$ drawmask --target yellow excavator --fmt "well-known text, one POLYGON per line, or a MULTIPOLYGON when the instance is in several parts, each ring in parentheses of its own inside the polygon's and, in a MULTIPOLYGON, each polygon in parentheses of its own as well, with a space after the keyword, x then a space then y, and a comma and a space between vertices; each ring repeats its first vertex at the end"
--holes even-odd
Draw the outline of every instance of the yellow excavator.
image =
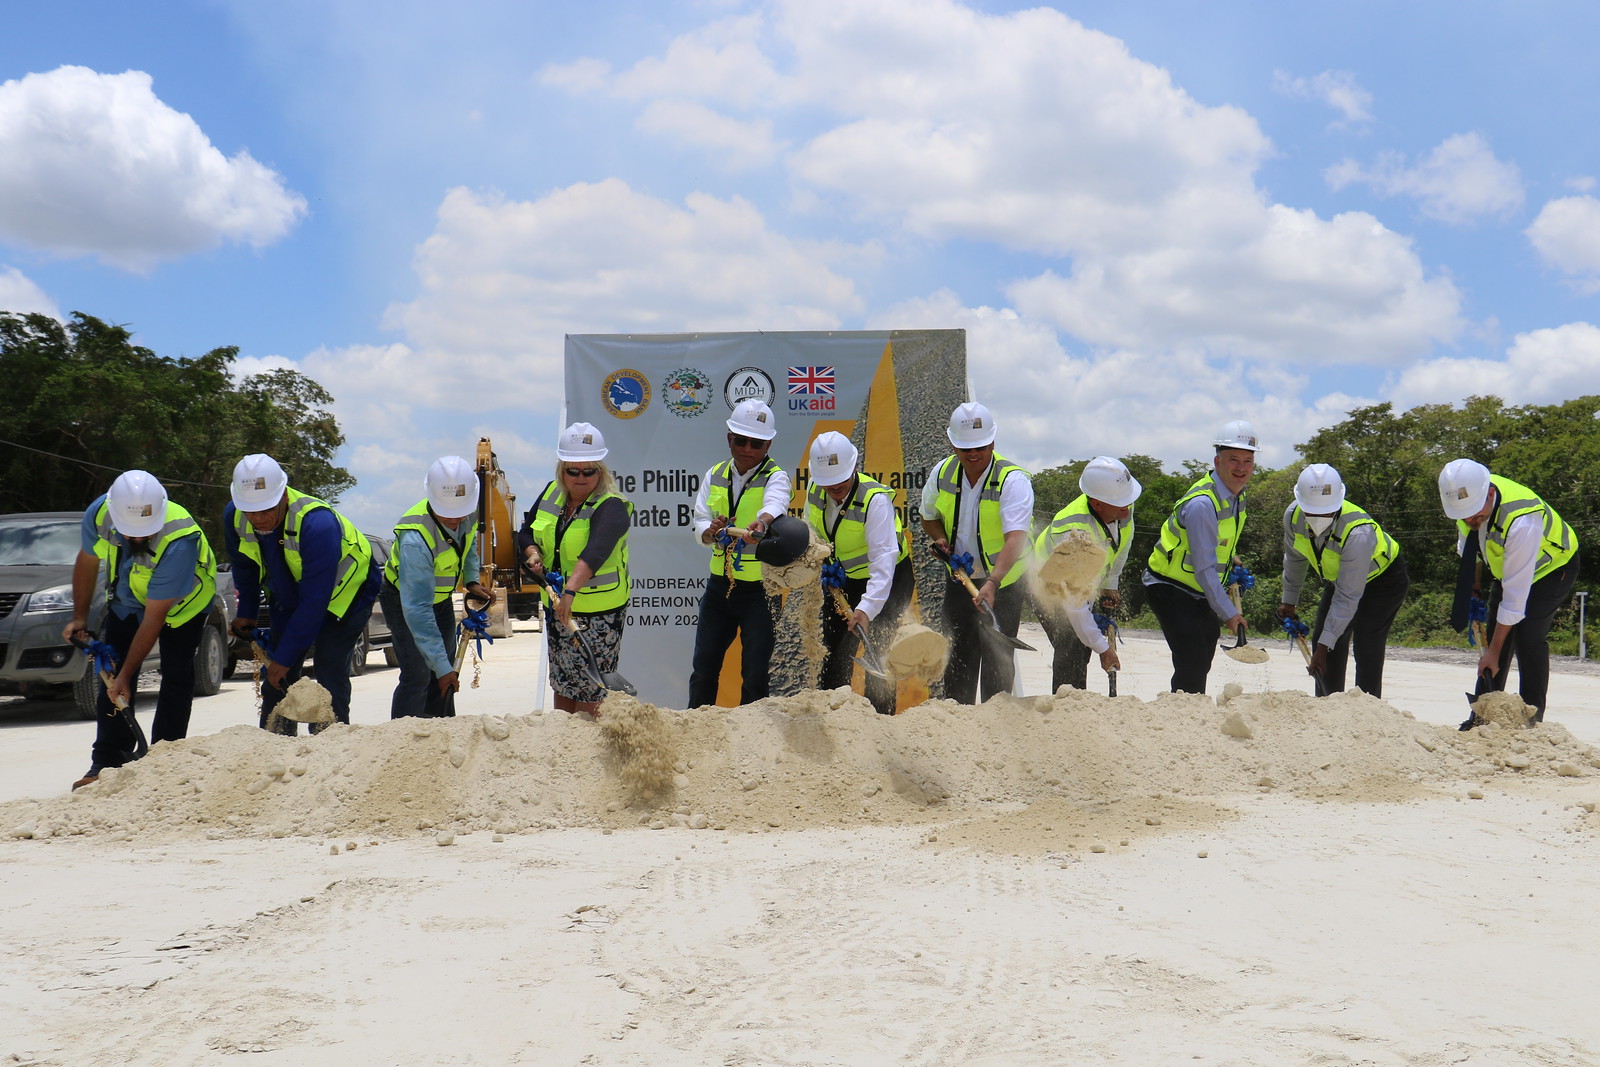
POLYGON ((540 619, 538 586, 529 581, 525 585, 516 550, 515 537, 519 524, 515 496, 511 491, 505 474, 499 465, 489 438, 481 437, 477 446, 476 469, 480 482, 479 524, 480 582, 498 591, 497 601, 490 614, 490 635, 497 638, 512 636, 511 617, 519 620, 540 619))

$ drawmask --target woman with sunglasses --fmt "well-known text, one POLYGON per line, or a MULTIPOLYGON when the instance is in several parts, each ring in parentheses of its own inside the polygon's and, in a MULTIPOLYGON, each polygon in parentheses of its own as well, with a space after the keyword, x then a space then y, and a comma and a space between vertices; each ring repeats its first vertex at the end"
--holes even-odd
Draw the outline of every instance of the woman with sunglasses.
MULTIPOLYGON (((602 433, 591 424, 579 422, 565 428, 558 441, 556 475, 527 514, 516 541, 528 570, 541 580, 549 570, 564 577, 563 590, 553 601, 554 625, 547 627, 550 673, 556 709, 595 716, 607 690, 588 673, 584 651, 571 632, 575 618, 602 674, 616 671, 629 596, 628 537, 632 521, 632 504, 620 495, 612 473, 603 461, 608 453, 602 433)), ((553 602, 548 584, 540 594, 547 605, 553 602)))

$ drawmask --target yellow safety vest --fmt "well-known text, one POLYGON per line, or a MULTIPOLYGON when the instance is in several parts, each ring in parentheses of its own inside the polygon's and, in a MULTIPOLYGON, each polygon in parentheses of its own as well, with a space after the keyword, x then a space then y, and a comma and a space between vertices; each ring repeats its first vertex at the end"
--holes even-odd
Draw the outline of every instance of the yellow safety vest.
POLYGON ((1400 549, 1396 541, 1382 529, 1371 516, 1347 500, 1329 529, 1327 538, 1320 552, 1314 546, 1314 537, 1304 512, 1297 504, 1290 515, 1290 530, 1293 536, 1293 546, 1311 565, 1324 580, 1332 582, 1338 578, 1340 567, 1340 552, 1349 532, 1362 526, 1371 525, 1376 535, 1376 544, 1367 575, 1369 581, 1386 571, 1398 556, 1400 549))
MULTIPOLYGON (((288 506, 283 522, 284 536, 282 549, 285 562, 297 583, 301 579, 303 568, 299 537, 304 517, 311 511, 324 508, 333 512, 341 527, 341 556, 328 609, 336 618, 343 618, 365 582, 371 564, 371 547, 365 536, 344 517, 321 500, 288 487, 286 491, 288 506)), ((241 553, 254 562, 260 571, 262 584, 266 586, 267 574, 262 561, 258 535, 243 511, 235 509, 234 524, 241 553)))
MULTIPOLYGON (((736 507, 732 505, 731 496, 734 467, 731 459, 716 465, 711 471, 707 494, 707 506, 713 516, 729 516, 731 525, 746 530, 761 516, 765 488, 771 476, 782 468, 768 455, 752 473, 741 494, 736 507)), ((743 581, 752 581, 761 579, 761 565, 755 558, 753 551, 747 544, 742 552, 737 552, 732 568, 733 578, 743 581)), ((729 550, 714 543, 709 565, 710 574, 725 576, 724 556, 729 550)))
MULTIPOLYGON (((1000 510, 1000 502, 1004 481, 1014 473, 1027 477, 1025 470, 995 453, 987 476, 979 491, 978 531, 983 568, 992 572, 993 561, 1003 549, 1005 539, 1000 510)), ((957 455, 950 455, 938 468, 936 476, 936 511, 943 522, 947 536, 953 540, 956 529, 956 517, 960 496, 965 487, 965 478, 957 455)), ((1026 572, 1030 552, 1026 548, 999 582, 1001 588, 1010 586, 1026 572)))
MULTIPOLYGON (((545 487, 535 508, 530 530, 546 568, 558 571, 568 577, 588 543, 593 512, 603 502, 614 497, 623 501, 628 510, 630 525, 601 566, 586 585, 575 592, 573 610, 582 613, 595 613, 613 610, 626 605, 630 596, 629 561, 629 542, 633 505, 619 494, 591 495, 577 510, 563 532, 558 547, 556 543, 556 533, 562 512, 564 491, 558 482, 553 481, 545 487)), ((548 603, 551 599, 548 590, 541 587, 541 599, 548 603)))
MULTIPOLYGON (((196 584, 166 615, 165 626, 178 627, 208 609, 216 590, 216 562, 209 543, 200 527, 185 509, 168 500, 164 526, 151 539, 151 555, 149 564, 134 561, 129 568, 129 590, 141 605, 146 605, 149 582, 166 549, 182 538, 193 536, 199 538, 199 550, 195 571, 196 584)), ((93 552, 107 564, 107 601, 113 598, 120 567, 119 555, 124 537, 116 532, 109 515, 109 500, 99 507, 95 521, 97 537, 93 552)))
MULTIPOLYGON (((1578 542, 1574 532, 1555 510, 1529 489, 1506 478, 1491 475, 1491 481, 1498 494, 1496 504, 1480 533, 1482 552, 1495 579, 1504 580, 1505 537, 1512 522, 1523 515, 1538 512, 1543 512, 1543 538, 1533 577, 1535 582, 1567 563, 1578 551, 1578 542)), ((1470 527, 1458 520, 1458 529, 1464 537, 1470 527)))
POLYGON ((849 497, 840 505, 835 528, 830 532, 826 527, 827 489, 812 482, 807 492, 807 519, 818 535, 832 543, 834 559, 843 567, 849 578, 867 578, 870 572, 865 522, 870 501, 880 495, 888 495, 894 516, 894 525, 898 547, 896 562, 909 558, 910 547, 899 512, 893 509, 893 491, 866 476, 857 476, 856 483, 849 497))
POLYGON ((384 576, 388 583, 399 586, 399 538, 401 531, 410 530, 422 535, 432 555, 434 582, 434 604, 449 599, 457 586, 477 580, 478 575, 466 575, 463 568, 476 540, 477 526, 475 521, 465 523, 465 537, 461 538, 438 522, 432 514, 426 497, 408 510, 394 528, 396 544, 385 565, 384 576))
POLYGON ((1188 531, 1178 523, 1179 513, 1188 502, 1198 496, 1207 496, 1216 512, 1218 523, 1218 540, 1215 563, 1220 577, 1226 573, 1232 557, 1237 550, 1246 520, 1246 507, 1242 494, 1224 503, 1218 493, 1216 475, 1212 472, 1193 484, 1174 506, 1172 512, 1163 524, 1158 542, 1147 561, 1152 573, 1202 593, 1204 592, 1197 578, 1191 557, 1188 531))

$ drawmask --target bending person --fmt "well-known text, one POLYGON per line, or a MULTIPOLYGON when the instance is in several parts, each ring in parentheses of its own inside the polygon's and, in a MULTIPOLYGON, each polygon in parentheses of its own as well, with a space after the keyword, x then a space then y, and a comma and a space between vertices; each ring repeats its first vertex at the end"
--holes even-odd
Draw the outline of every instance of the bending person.
MULTIPOLYGON (((823 642, 827 652, 820 672, 819 687, 827 690, 849 685, 853 668, 854 636, 869 627, 878 635, 874 647, 882 654, 896 631, 900 617, 912 599, 914 580, 909 543, 890 488, 857 472, 858 451, 844 435, 830 431, 817 436, 810 450, 810 485, 807 496, 807 520, 819 536, 833 545, 833 560, 845 570, 843 594, 851 610, 848 618, 841 615, 829 593, 822 607, 823 642)), ((895 682, 867 673, 864 693, 879 714, 895 714, 896 690, 895 682)))

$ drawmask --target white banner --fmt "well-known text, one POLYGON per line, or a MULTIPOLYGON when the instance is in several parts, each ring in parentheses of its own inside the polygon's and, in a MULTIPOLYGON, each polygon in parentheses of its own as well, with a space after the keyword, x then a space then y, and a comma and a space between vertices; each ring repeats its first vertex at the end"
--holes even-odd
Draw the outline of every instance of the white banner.
MULTIPOLYGON (((865 470, 892 487, 907 519, 916 505, 923 472, 935 457, 911 456, 902 450, 893 353, 895 339, 938 337, 961 357, 950 373, 964 382, 964 334, 960 331, 864 331, 661 335, 568 335, 565 350, 567 421, 587 421, 602 429, 609 451, 608 461, 622 491, 635 505, 635 523, 630 542, 631 598, 619 670, 638 686, 640 698, 665 707, 685 705, 698 608, 710 570, 711 552, 692 536, 693 503, 703 475, 714 464, 729 458, 726 421, 738 400, 753 396, 771 405, 779 428, 769 455, 789 471, 796 487, 790 510, 799 515, 807 482, 806 459, 811 441, 822 432, 835 429, 863 444, 863 434, 855 432, 877 382, 883 446, 863 449, 865 470)), ((725 670, 721 703, 737 704, 737 690, 725 670)))

